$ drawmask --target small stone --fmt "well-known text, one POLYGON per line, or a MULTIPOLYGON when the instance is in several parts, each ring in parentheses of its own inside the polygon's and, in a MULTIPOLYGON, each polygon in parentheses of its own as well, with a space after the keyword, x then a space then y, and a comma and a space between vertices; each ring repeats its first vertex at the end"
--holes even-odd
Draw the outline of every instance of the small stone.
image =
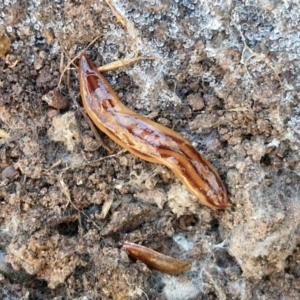
POLYGON ((51 91, 41 97, 43 101, 44 101, 50 106, 59 110, 64 109, 66 109, 69 105, 69 100, 67 99, 63 96, 57 91, 51 91))
POLYGON ((199 95, 195 94, 191 94, 187 96, 187 99, 189 104, 192 108, 194 110, 199 110, 203 109, 204 105, 204 101, 203 100, 199 95))
POLYGON ((18 175, 18 171, 12 166, 9 166, 3 170, 1 174, 2 178, 2 180, 9 179, 10 179, 18 175))

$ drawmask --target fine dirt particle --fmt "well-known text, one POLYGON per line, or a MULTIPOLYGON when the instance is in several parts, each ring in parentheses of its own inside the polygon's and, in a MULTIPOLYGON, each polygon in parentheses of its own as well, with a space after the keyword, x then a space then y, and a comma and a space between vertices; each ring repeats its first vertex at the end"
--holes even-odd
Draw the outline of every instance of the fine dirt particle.
POLYGON ((75 116, 76 115, 72 112, 68 112, 68 113, 62 115, 54 116, 52 119, 52 126, 49 128, 48 133, 50 139, 57 142, 63 142, 68 150, 73 152, 78 145, 80 141, 80 134, 77 122, 75 116))
POLYGON ((11 44, 10 40, 3 30, 0 29, 0 58, 4 58, 7 53, 9 52, 11 45, 11 44))

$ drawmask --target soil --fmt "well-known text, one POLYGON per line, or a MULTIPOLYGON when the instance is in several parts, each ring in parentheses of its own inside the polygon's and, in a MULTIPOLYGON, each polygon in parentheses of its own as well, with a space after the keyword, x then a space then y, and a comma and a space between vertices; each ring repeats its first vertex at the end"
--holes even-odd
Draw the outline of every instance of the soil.
POLYGON ((7 0, 0 4, 0 299, 166 299, 170 300, 231 299, 300 299, 300 177, 299 142, 300 131, 299 72, 300 67, 299 4, 288 1, 180 1, 176 0, 130 1, 124 0, 46 1, 42 0, 26 1, 7 0), (202 205, 190 194, 169 169, 142 160, 125 151, 93 126, 85 114, 80 97, 77 63, 77 54, 86 52, 97 66, 141 56, 146 59, 104 73, 124 104, 135 111, 173 129, 189 141, 216 167, 226 186, 231 206, 223 211, 215 211, 202 205), (149 269, 144 263, 130 259, 122 246, 125 241, 137 243, 178 259, 190 261, 193 265, 189 271, 175 276, 149 269))

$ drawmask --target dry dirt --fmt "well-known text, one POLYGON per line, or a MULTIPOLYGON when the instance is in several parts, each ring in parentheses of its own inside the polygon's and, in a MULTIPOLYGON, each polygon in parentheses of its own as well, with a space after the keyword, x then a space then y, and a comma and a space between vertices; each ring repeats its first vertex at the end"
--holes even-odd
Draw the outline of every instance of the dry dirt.
POLYGON ((211 1, 161 0, 141 1, 113 0, 111 8, 106 1, 96 0, 74 1, 24 1, 6 0, 0 2, 0 218, 0 299, 166 299, 170 300, 231 299, 300 299, 300 184, 299 140, 300 132, 299 76, 300 62, 300 8, 296 1, 247 0, 243 1, 211 1), (92 128, 83 111, 79 91, 77 60, 70 61, 85 49, 97 66, 139 55, 148 58, 135 64, 104 73, 121 100, 133 110, 173 129, 190 141, 218 170, 227 188, 231 207, 224 211, 214 211, 199 204, 167 168, 142 161, 122 149, 103 134, 92 128), (183 275, 172 276, 149 270, 143 263, 130 260, 122 247, 124 241, 139 243, 174 257, 192 261, 192 269, 183 275))

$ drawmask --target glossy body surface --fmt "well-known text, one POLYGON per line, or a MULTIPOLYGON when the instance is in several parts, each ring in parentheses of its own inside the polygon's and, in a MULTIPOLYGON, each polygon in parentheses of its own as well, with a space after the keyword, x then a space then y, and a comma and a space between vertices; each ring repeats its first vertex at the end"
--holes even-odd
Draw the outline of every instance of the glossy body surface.
POLYGON ((79 75, 81 95, 84 107, 87 113, 97 127, 106 134, 118 144, 133 154, 147 161, 164 165, 169 167, 190 192, 198 198, 201 203, 215 209, 225 209, 227 206, 227 194, 223 183, 219 175, 216 170, 208 160, 201 155, 188 141, 172 130, 166 127, 144 117, 127 108, 120 100, 110 85, 88 58, 86 54, 82 53, 80 57, 79 70, 79 75))
POLYGON ((128 253, 132 258, 137 259, 145 263, 150 269, 154 269, 162 272, 168 274, 179 274, 185 272, 191 268, 191 264, 190 262, 177 259, 165 255, 146 247, 133 243, 125 242, 123 247, 128 253))

